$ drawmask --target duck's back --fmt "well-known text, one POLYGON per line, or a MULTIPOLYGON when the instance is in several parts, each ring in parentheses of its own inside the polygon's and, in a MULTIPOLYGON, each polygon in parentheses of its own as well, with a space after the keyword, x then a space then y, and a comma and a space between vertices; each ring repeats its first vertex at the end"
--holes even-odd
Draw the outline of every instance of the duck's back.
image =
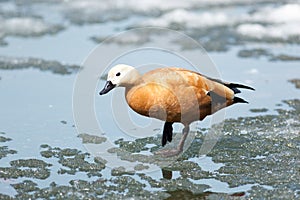
POLYGON ((163 68, 159 69, 153 70, 142 76, 143 81, 131 88, 127 88, 126 93, 126 99, 130 107, 137 112, 145 116, 148 116, 171 122, 178 122, 189 123, 200 119, 201 120, 206 116, 224 107, 231 105, 233 102, 234 92, 226 86, 218 82, 211 80, 204 76, 195 72, 179 68, 163 68), (219 101, 212 104, 212 99, 214 100, 213 94, 216 98, 214 99, 219 101))

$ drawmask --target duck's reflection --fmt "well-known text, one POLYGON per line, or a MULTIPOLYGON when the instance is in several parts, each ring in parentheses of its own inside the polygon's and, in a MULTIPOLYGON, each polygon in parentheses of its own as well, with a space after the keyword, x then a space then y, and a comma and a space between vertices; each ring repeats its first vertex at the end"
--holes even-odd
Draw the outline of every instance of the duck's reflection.
POLYGON ((168 170, 162 168, 162 170, 161 168, 163 178, 168 179, 168 180, 172 179, 172 171, 168 170))

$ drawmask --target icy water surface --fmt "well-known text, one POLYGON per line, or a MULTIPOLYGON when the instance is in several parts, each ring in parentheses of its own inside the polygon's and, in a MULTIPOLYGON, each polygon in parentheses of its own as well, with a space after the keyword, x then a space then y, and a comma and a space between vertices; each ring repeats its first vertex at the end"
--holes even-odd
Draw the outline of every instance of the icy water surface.
MULTIPOLYGON (((0 157, 0 199, 98 199, 248 199, 300 199, 300 99, 299 25, 300 19, 300 1, 276 1, 268 0, 246 1, 163 1, 114 1, 105 4, 95 0, 83 1, 0 1, 0 157), (99 119, 106 125, 101 137, 77 131, 73 118, 72 100, 73 88, 77 74, 80 70, 81 64, 95 46, 109 36, 134 27, 141 27, 151 25, 178 30, 187 34, 202 44, 215 64, 223 79, 253 86, 255 91, 244 91, 239 95, 247 100, 250 104, 235 105, 227 109, 222 134, 214 148, 205 155, 199 155, 199 151, 211 129, 210 117, 199 123, 192 133, 195 137, 190 146, 183 155, 166 165, 161 165, 163 159, 153 156, 154 152, 161 148, 161 130, 163 123, 159 123, 151 136, 136 138, 125 136, 107 113, 111 104, 109 96, 99 96, 98 92, 103 86, 105 80, 99 79, 99 86, 95 94, 95 107, 99 119), (93 146, 112 155, 110 159, 90 154, 87 145, 93 146), (105 149, 104 145, 108 140, 112 142, 113 148, 105 149)), ((147 31, 142 34, 133 34, 126 38, 118 38, 107 45, 107 49, 122 48, 130 46, 137 47, 155 39, 164 45, 167 36, 154 31, 147 31)), ((169 45, 174 45, 183 53, 196 57, 196 46, 182 41, 172 40, 169 45)), ((174 66, 184 64, 179 61, 166 57, 163 61, 174 66)), ((145 124, 148 120, 131 112, 131 117, 145 124)), ((140 62, 145 58, 139 57, 126 60, 131 63, 140 62)), ((113 52, 107 51, 99 57, 109 56, 113 52)), ((125 91, 121 89, 114 92, 121 94, 125 91)))

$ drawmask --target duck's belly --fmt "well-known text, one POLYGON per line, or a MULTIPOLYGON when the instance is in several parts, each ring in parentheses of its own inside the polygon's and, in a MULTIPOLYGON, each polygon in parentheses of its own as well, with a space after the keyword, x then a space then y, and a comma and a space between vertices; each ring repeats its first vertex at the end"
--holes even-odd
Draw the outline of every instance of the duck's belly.
POLYGON ((133 88, 127 91, 126 92, 126 99, 130 107, 136 112, 142 115, 159 119, 164 121, 175 122, 190 123, 205 117, 209 113, 210 107, 209 97, 202 97, 191 88, 184 87, 174 91, 171 90, 167 87, 155 84, 147 84, 147 86, 137 87, 139 88, 133 88), (200 107, 199 103, 200 99, 202 103, 200 107))

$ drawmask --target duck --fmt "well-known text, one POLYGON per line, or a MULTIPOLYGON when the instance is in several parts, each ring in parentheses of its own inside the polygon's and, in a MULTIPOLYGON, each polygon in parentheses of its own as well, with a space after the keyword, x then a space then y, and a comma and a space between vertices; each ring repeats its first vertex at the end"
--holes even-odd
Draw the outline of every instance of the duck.
POLYGON ((161 144, 164 147, 167 143, 172 141, 173 133, 173 123, 179 123, 183 124, 182 135, 176 149, 161 150, 155 153, 167 157, 176 156, 183 152, 184 143, 190 130, 190 124, 195 121, 202 120, 206 117, 224 108, 237 103, 249 103, 235 94, 241 93, 240 89, 245 89, 254 90, 254 88, 242 84, 227 82, 206 76, 197 72, 182 68, 174 67, 165 67, 152 70, 142 75, 135 67, 124 64, 117 64, 109 70, 104 88, 98 94, 103 95, 118 87, 124 87, 126 100, 129 107, 137 113, 144 116, 158 119, 164 121, 161 144))

